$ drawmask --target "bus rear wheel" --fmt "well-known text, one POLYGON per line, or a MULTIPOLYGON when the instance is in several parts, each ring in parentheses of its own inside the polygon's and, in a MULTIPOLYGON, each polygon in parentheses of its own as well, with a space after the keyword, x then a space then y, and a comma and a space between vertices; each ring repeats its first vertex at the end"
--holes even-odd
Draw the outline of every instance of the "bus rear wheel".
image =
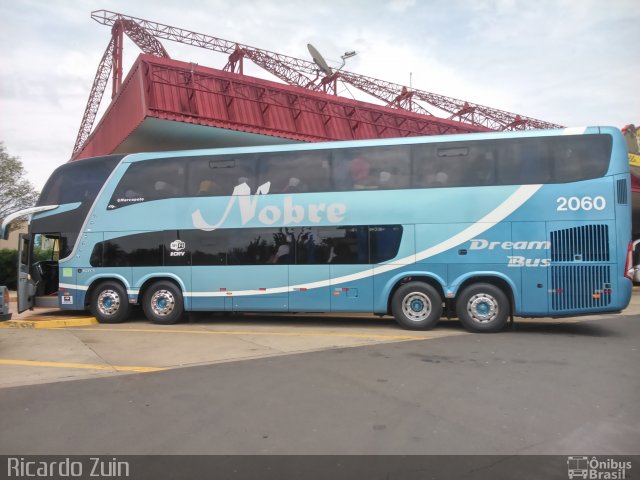
POLYGON ((458 297, 456 304, 456 308, 457 314, 461 322, 466 329, 472 332, 481 332, 490 333, 497 332, 503 329, 508 320, 510 309, 510 303, 505 293, 499 288, 494 285, 486 283, 477 283, 466 287, 458 297))
POLYGON ((420 282, 410 282, 400 286, 393 295, 391 306, 392 312, 398 324, 406 329, 415 330, 425 330, 433 328, 440 319, 442 312, 442 298, 436 289, 428 284, 420 282))
POLYGON ((160 281, 153 284, 146 290, 143 300, 143 308, 146 318, 153 323, 166 325, 175 324, 181 320, 184 309, 183 295, 180 289, 173 283, 166 281, 160 281))
POLYGON ((130 307, 126 290, 119 282, 111 281, 100 283, 91 294, 90 311, 100 323, 104 323, 111 324, 124 322, 128 318, 130 311, 130 307))

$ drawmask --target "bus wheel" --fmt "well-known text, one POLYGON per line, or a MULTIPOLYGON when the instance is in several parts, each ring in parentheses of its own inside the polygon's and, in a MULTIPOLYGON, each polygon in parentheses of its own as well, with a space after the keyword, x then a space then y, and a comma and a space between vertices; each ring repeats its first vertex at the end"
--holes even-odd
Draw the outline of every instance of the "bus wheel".
POLYGON ((183 297, 181 291, 175 284, 165 281, 159 281, 150 286, 145 293, 143 301, 143 308, 146 318, 154 323, 167 325, 177 323, 181 318, 183 313, 184 307, 183 297))
POLYGON ((120 323, 124 321, 128 318, 130 311, 130 307, 126 290, 119 282, 109 281, 100 284, 92 293, 90 307, 91 312, 100 323, 120 323))
POLYGON ((404 328, 412 330, 424 330, 432 328, 436 325, 440 318, 442 313, 442 298, 435 288, 428 284, 420 282, 409 282, 399 287, 394 294, 392 300, 392 312, 398 324, 404 328))
POLYGON ((458 297, 456 304, 456 308, 457 314, 461 322, 466 329, 473 332, 486 332, 488 333, 500 331, 504 327, 508 320, 510 308, 510 303, 505 293, 499 288, 491 284, 483 283, 478 283, 466 287, 458 297))

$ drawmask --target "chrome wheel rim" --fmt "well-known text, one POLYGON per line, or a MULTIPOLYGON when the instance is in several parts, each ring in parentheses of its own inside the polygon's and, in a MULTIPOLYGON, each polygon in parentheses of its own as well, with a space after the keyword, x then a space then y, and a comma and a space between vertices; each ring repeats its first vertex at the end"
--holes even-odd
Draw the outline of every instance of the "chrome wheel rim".
POLYGON ((170 291, 166 290, 159 290, 155 292, 150 301, 150 305, 152 310, 155 315, 162 317, 169 315, 174 311, 175 305, 175 297, 170 291))
POLYGON ((467 304, 467 312, 472 320, 479 323, 488 323, 496 319, 499 313, 499 305, 497 300, 491 295, 484 293, 479 293, 470 298, 467 304))
POLYGON ((405 317, 411 321, 416 322, 420 322, 426 320, 429 316, 432 310, 431 302, 428 296, 420 292, 412 292, 404 297, 402 304, 402 311, 405 317))
POLYGON ((99 312, 103 315, 107 316, 111 316, 116 314, 120 307, 121 300, 119 295, 115 290, 108 289, 101 292, 97 300, 97 305, 99 312))

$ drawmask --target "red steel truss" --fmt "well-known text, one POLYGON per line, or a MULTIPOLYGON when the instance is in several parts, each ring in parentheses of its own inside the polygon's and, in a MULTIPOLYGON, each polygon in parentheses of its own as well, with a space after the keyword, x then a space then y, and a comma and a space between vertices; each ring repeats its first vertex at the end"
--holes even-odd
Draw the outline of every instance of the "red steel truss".
POLYGON ((115 20, 112 24, 112 38, 106 49, 100 62, 97 71, 90 93, 81 124, 74 147, 73 154, 78 153, 89 136, 107 84, 112 69, 114 69, 112 95, 113 99, 122 82, 122 44, 124 32, 144 52, 160 57, 169 58, 168 54, 160 42, 146 30, 138 25, 135 21, 123 18, 115 20))
MULTIPOLYGON (((552 123, 461 100, 432 93, 345 71, 336 72, 328 76, 322 73, 313 62, 296 58, 168 25, 104 10, 92 11, 92 18, 101 24, 112 26, 112 40, 100 64, 74 149, 74 156, 78 155, 88 137, 112 67, 114 66, 113 96, 118 90, 122 82, 121 64, 122 58, 122 32, 126 33, 145 53, 158 57, 169 58, 158 39, 166 39, 207 49, 229 55, 228 61, 223 70, 232 73, 243 75, 243 59, 248 59, 289 85, 323 93, 325 103, 334 105, 349 100, 338 96, 338 81, 356 88, 384 102, 385 106, 397 110, 400 117, 407 115, 404 121, 416 122, 416 116, 422 117, 422 122, 433 123, 433 128, 408 128, 404 134, 410 135, 497 130, 518 130, 563 127, 552 123), (444 113, 438 115, 429 111, 433 107, 444 113)), ((389 126, 383 123, 378 130, 386 131, 389 126)), ((325 139, 345 139, 344 135, 325 139)), ((295 138, 295 132, 290 132, 294 135, 282 135, 288 138, 295 138)), ((375 116, 366 121, 376 122, 375 116)), ((368 104, 375 110, 378 105, 368 104)), ((299 96, 306 97, 301 91, 299 96)), ((323 135, 311 135, 318 138, 323 135)), ((260 83, 260 79, 252 79, 260 83)))

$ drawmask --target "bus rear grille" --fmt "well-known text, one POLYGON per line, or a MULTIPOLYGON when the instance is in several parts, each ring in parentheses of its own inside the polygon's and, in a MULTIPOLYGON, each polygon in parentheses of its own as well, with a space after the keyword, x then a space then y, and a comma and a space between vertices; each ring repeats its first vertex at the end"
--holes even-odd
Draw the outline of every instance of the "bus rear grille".
POLYGON ((604 262, 609 261, 609 237, 607 225, 587 225, 578 227, 554 231, 550 232, 551 246, 551 262, 604 262))
POLYGON ((569 265, 565 266, 551 266, 551 298, 552 310, 557 312, 604 307, 610 304, 611 300, 610 266, 576 266, 569 265))
POLYGON ((618 204, 625 204, 625 206, 628 202, 627 195, 627 180, 625 179, 621 179, 617 181, 617 200, 618 204))

